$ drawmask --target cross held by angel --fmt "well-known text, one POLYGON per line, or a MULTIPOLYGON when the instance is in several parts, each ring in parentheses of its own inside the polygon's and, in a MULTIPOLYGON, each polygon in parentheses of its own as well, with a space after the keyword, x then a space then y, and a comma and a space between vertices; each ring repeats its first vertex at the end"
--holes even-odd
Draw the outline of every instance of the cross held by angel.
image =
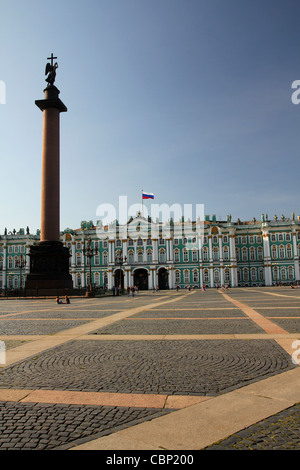
POLYGON ((56 62, 53 64, 54 59, 57 59, 57 57, 54 57, 52 52, 50 59, 49 57, 47 60, 51 60, 51 63, 47 63, 46 66, 45 71, 45 75, 48 75, 46 79, 45 80, 48 84, 49 85, 53 85, 55 81, 56 75, 56 70, 58 67, 58 63, 56 62))

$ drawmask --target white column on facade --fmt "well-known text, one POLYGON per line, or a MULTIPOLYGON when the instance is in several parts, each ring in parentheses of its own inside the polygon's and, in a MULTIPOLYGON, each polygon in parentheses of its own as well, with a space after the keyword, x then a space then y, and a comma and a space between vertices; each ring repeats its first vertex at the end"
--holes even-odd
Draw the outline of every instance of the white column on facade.
POLYGON ((153 262, 158 263, 158 241, 157 239, 153 239, 153 262))
POLYGON ((203 271, 202 262, 201 265, 199 267, 199 284, 202 289, 203 286, 203 271))
POLYGON ((212 237, 211 233, 208 237, 209 245, 209 254, 208 252, 209 261, 212 261, 213 259, 212 244, 212 237))
POLYGON ((297 242, 297 234, 295 230, 293 230, 292 234, 293 238, 293 242, 294 260, 295 276, 295 280, 298 281, 300 280, 299 260, 297 242))
POLYGON ((231 286, 234 287, 238 287, 237 270, 236 249, 235 240, 235 236, 234 231, 230 231, 229 237, 230 245, 230 250, 229 257, 231 264, 231 269, 230 267, 231 273, 231 286))
POLYGON ((155 269, 154 267, 150 267, 150 271, 149 282, 148 289, 150 290, 154 288, 154 277, 155 269))
POLYGON ((269 234, 267 231, 263 231, 262 236, 263 236, 263 240, 264 260, 265 284, 267 286, 271 286, 272 284, 271 260, 270 253, 270 249, 269 234))
POLYGON ((108 277, 108 288, 109 290, 112 289, 113 285, 113 276, 112 269, 108 269, 108 273, 107 271, 108 277))
POLYGON ((26 244, 25 263, 26 261, 25 269, 25 273, 26 275, 30 273, 30 255, 29 257, 30 249, 30 245, 28 244, 26 244))
POLYGON ((210 266, 209 270, 210 276, 210 287, 214 287, 214 283, 213 272, 214 274, 213 266, 210 266))
MULTIPOLYGON (((169 241, 169 245, 170 261, 173 262, 174 260, 173 244, 173 241, 172 237, 169 241)), ((174 281, 175 283, 175 280, 174 281)))
POLYGON ((76 244, 74 236, 72 236, 71 241, 71 273, 73 282, 73 286, 76 286, 76 265, 75 252, 75 248, 76 244))
POLYGON ((3 261, 2 278, 2 285, 3 289, 6 289, 7 287, 7 243, 8 242, 4 241, 3 248, 3 261))

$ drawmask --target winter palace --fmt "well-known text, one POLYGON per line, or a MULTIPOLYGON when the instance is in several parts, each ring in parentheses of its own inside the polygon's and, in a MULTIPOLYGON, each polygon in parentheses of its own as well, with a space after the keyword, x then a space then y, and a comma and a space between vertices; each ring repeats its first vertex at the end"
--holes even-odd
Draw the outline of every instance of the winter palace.
MULTIPOLYGON (((183 288, 188 286, 200 288, 203 286, 212 287, 227 285, 231 287, 244 286, 270 286, 277 283, 288 284, 295 284, 299 282, 300 227, 300 217, 292 214, 291 218, 262 215, 260 220, 244 221, 238 220, 233 222, 230 215, 226 221, 217 221, 215 216, 206 216, 199 232, 197 223, 185 224, 183 220, 175 222, 171 219, 165 223, 144 218, 139 212, 135 218, 130 218, 126 225, 120 226, 116 222, 104 227, 99 222, 96 226, 91 222, 82 222, 79 229, 65 229, 61 234, 61 240, 70 250, 70 272, 72 276, 74 288, 85 288, 90 285, 112 289, 114 285, 125 289, 134 285, 141 290, 153 289, 157 286, 161 289, 183 288)), ((29 269, 29 252, 30 246, 39 242, 39 231, 31 235, 29 227, 8 233, 6 228, 4 234, 0 236, 0 286, 2 290, 23 288, 29 269)))

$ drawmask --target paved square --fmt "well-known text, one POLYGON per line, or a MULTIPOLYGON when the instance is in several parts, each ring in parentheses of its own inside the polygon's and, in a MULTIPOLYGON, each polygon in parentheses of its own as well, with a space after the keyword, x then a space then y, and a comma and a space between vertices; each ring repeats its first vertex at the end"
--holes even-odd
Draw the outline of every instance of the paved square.
MULTIPOLYGON (((214 400, 226 400, 233 393, 243 397, 242 391, 252 386, 258 387, 273 380, 286 382, 287 374, 298 374, 299 368, 291 356, 295 351, 295 343, 300 337, 300 291, 286 288, 241 288, 226 290, 186 291, 142 292, 135 296, 118 296, 92 299, 73 298, 70 305, 57 305, 54 299, 0 299, 0 339, 6 346, 6 361, 0 368, 0 412, 1 420, 0 449, 17 449, 94 448, 106 448, 108 439, 118 439, 119 433, 132 432, 140 426, 149 426, 149 437, 151 441, 151 427, 161 420, 182 419, 183 414, 213 406, 214 400)), ((220 439, 218 433, 210 438, 209 445, 202 444, 204 437, 199 433, 191 443, 183 438, 176 448, 213 448, 220 439)), ((259 408, 252 407, 250 420, 254 424, 260 420, 259 408)), ((233 441, 229 439, 231 432, 223 436, 222 448, 230 447, 233 441)), ((157 448, 156 437, 152 444, 140 443, 138 448, 157 448)), ((290 409, 298 416, 299 406, 290 409)), ((169 448, 162 437, 161 447, 169 448)), ((289 404, 281 401, 283 411, 289 404)), ((300 443, 295 438, 292 443, 297 447, 300 443)), ((245 448, 247 440, 238 445, 245 448)), ((241 431, 248 426, 243 426, 241 417, 241 431)))

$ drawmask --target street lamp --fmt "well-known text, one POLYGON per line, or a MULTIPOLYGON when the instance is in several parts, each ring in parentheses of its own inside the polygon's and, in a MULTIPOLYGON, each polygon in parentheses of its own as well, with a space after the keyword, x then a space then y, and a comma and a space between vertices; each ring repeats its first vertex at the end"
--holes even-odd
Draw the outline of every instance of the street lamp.
POLYGON ((92 291, 92 284, 91 279, 92 281, 91 270, 91 259, 96 255, 98 255, 98 250, 96 247, 95 250, 92 246, 92 243, 90 237, 87 241, 87 246, 83 248, 83 252, 85 256, 89 259, 89 269, 90 273, 89 280, 89 293, 93 292, 92 291))
POLYGON ((27 263, 25 258, 22 254, 19 261, 18 259, 16 262, 15 267, 20 269, 20 289, 23 289, 22 280, 22 271, 26 266, 27 263))
POLYGON ((121 289, 121 269, 123 265, 123 264, 127 262, 127 258, 126 255, 123 259, 123 256, 119 255, 115 257, 115 264, 119 266, 120 271, 119 282, 119 289, 121 289))

